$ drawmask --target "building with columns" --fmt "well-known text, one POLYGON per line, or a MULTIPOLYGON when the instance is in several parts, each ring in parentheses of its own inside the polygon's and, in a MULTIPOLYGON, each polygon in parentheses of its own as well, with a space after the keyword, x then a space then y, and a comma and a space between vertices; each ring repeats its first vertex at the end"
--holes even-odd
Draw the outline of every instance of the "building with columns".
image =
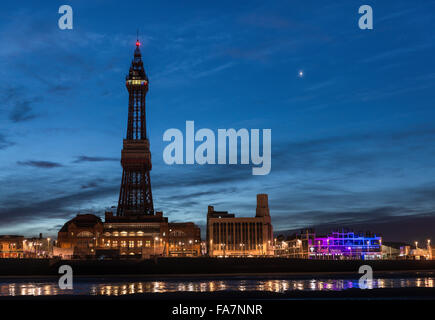
POLYGON ((273 231, 268 204, 268 198, 267 194, 257 194, 257 205, 255 217, 238 217, 225 211, 215 211, 213 206, 208 207, 207 219, 206 242, 208 255, 212 257, 245 256, 266 256, 273 255, 273 231))

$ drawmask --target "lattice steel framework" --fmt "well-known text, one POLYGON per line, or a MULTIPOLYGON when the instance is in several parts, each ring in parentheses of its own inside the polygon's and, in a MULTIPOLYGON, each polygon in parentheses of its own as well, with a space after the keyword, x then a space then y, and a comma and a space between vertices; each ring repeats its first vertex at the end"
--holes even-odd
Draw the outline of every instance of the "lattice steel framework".
POLYGON ((145 98, 148 90, 148 80, 142 63, 139 40, 137 41, 133 60, 128 74, 126 78, 126 86, 129 93, 128 119, 126 139, 123 140, 123 148, 121 154, 121 162, 123 170, 120 192, 117 210, 117 216, 154 215, 153 201, 152 197, 150 175, 150 171, 152 167, 150 150, 146 132, 145 98))

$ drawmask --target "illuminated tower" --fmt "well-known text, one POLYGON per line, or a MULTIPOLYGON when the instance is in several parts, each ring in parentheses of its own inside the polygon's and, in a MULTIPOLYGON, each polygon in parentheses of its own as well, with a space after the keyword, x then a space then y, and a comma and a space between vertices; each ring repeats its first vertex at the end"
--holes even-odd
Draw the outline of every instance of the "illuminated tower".
POLYGON ((119 198, 117 210, 117 216, 131 216, 154 215, 153 201, 152 197, 150 177, 151 163, 151 156, 149 144, 146 131, 145 99, 148 88, 148 79, 146 75, 141 57, 140 46, 140 42, 137 41, 133 60, 126 79, 126 85, 129 95, 127 132, 126 139, 123 140, 123 148, 121 154, 121 164, 123 168, 122 178, 119 198))

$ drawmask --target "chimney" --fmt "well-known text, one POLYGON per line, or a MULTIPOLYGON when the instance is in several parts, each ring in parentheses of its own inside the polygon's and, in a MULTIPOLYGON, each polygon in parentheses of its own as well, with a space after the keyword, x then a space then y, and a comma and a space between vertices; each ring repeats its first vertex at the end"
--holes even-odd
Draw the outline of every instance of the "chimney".
POLYGON ((268 202, 268 195, 266 194, 257 194, 257 200, 256 217, 261 217, 268 216, 270 215, 269 211, 268 202))
POLYGON ((109 211, 105 211, 105 218, 106 220, 112 218, 113 218, 113 212, 109 211))

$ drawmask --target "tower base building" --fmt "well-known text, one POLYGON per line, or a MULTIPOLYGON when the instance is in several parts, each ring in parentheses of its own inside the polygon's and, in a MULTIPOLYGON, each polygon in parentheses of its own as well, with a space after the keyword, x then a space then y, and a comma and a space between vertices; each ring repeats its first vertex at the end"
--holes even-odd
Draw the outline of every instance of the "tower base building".
POLYGON ((112 212, 106 212, 105 217, 104 230, 100 239, 99 246, 99 255, 106 256, 117 255, 124 256, 134 256, 142 258, 148 258, 152 256, 162 256, 167 254, 168 218, 163 216, 163 212, 158 212, 154 215, 130 216, 114 216, 112 212))

